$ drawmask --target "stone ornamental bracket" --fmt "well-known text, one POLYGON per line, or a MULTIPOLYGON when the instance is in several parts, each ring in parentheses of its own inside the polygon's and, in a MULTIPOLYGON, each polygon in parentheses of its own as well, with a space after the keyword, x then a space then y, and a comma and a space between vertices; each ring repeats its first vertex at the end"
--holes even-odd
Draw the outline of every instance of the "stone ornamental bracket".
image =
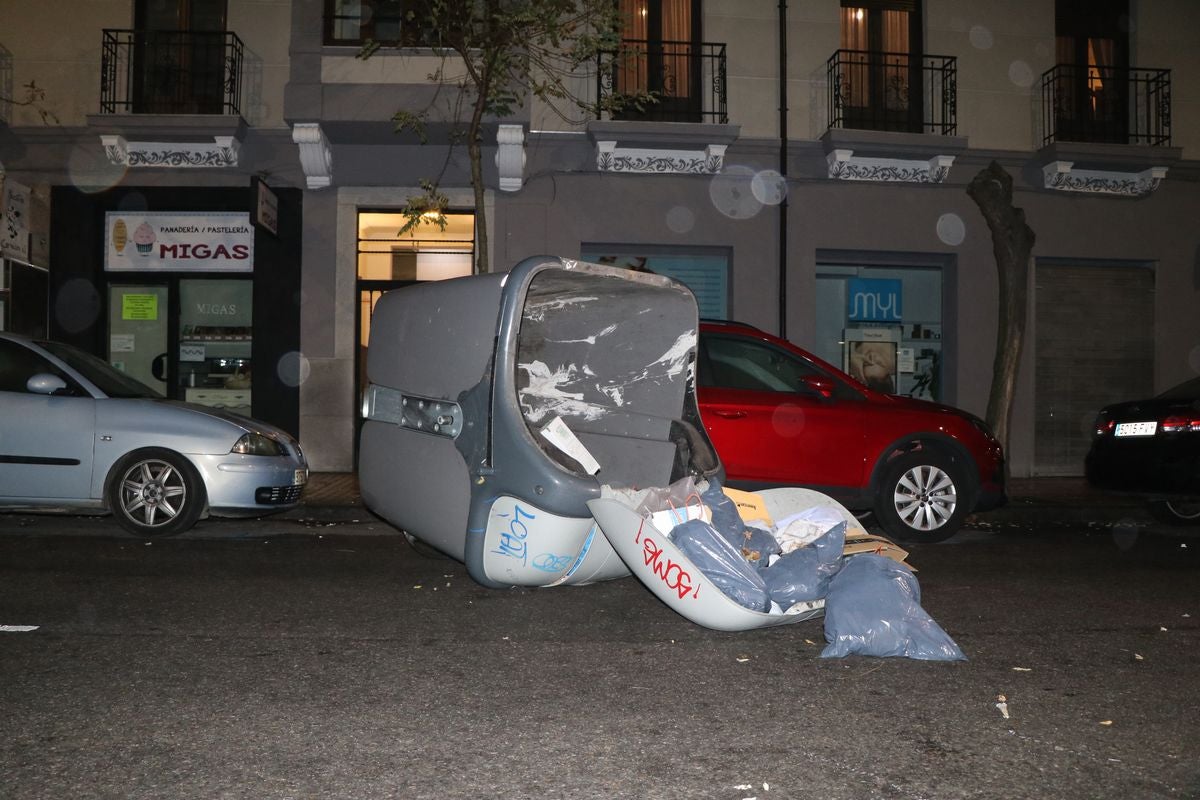
POLYGON ((1156 190, 1166 176, 1168 169, 1159 165, 1137 172, 1124 172, 1105 170, 1074 169, 1074 162, 1057 160, 1043 166, 1044 188, 1066 191, 1129 196, 1145 196, 1156 190))
POLYGON ((301 166, 306 178, 307 189, 315 189, 329 187, 332 182, 332 155, 329 142, 318 123, 298 123, 293 126, 293 142, 298 145, 301 166))
POLYGON ((523 186, 523 173, 526 161, 524 146, 524 130, 521 125, 511 124, 502 124, 498 126, 497 139, 498 149, 494 160, 499 172, 499 188, 503 191, 517 191, 523 186))
POLYGON ((215 136, 212 143, 176 142, 145 142, 129 141, 118 135, 101 135, 101 141, 107 157, 112 164, 131 168, 140 167, 194 168, 237 167, 241 141, 232 136, 215 136))
POLYGON ((617 141, 597 141, 597 169, 602 172, 620 172, 662 174, 716 174, 721 172, 727 145, 719 144, 710 144, 703 150, 690 151, 617 147, 617 141))
POLYGON ((856 157, 851 149, 834 149, 827 154, 828 174, 831 179, 884 182, 925 183, 943 183, 948 176, 955 157, 948 155, 936 155, 927 160, 915 160, 887 158, 856 157))

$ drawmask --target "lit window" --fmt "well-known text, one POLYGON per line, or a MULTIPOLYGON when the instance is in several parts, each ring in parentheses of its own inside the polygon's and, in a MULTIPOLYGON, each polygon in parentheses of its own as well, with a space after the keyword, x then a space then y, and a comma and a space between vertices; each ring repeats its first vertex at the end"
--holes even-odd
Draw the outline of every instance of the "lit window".
POLYGON ((404 215, 398 212, 360 212, 358 219, 358 250, 357 269, 359 281, 418 281, 439 280, 471 274, 474 257, 474 214, 449 212, 444 215, 447 223, 444 230, 434 223, 424 223, 402 236, 398 234, 406 222, 404 215))

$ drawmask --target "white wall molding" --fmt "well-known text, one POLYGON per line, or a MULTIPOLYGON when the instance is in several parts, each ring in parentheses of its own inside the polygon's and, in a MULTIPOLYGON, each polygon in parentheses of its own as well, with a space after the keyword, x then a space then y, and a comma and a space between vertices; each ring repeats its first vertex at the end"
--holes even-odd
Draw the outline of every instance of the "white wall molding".
POLYGON ((214 136, 212 143, 196 142, 152 142, 130 141, 119 135, 101 135, 100 140, 111 164, 133 168, 141 167, 194 168, 230 167, 237 166, 241 141, 233 136, 214 136))
POLYGON ((936 155, 926 160, 916 159, 880 158, 855 156, 853 150, 838 148, 827 153, 828 176, 833 179, 879 182, 930 183, 943 183, 948 176, 955 157, 951 155, 936 155))
POLYGON ((721 172, 727 144, 710 144, 703 150, 678 150, 643 148, 621 148, 616 141, 602 140, 597 142, 597 169, 602 172, 621 172, 663 174, 716 174, 721 172))
POLYGON ((1113 170, 1075 169, 1072 161, 1056 160, 1043 165, 1044 187, 1061 191, 1131 196, 1145 196, 1156 190, 1165 178, 1168 168, 1161 166, 1153 166, 1138 172, 1125 172, 1113 170))
POLYGON ((319 123, 297 123, 293 126, 292 139, 298 146, 301 166, 306 178, 307 189, 315 189, 329 187, 332 183, 332 154, 330 144, 321 128, 319 123))
POLYGON ((497 133, 497 142, 498 146, 495 158, 495 162, 499 172, 499 188, 503 191, 516 191, 522 188, 524 167, 526 163, 524 140, 525 136, 523 126, 518 124, 500 124, 497 133))

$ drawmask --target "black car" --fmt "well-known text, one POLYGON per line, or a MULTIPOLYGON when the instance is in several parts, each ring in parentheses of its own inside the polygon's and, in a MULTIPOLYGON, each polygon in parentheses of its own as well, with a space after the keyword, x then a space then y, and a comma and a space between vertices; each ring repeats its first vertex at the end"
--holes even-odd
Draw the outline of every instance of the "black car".
POLYGON ((1085 462, 1087 480, 1093 486, 1107 491, 1136 494, 1147 498, 1152 513, 1162 521, 1174 524, 1200 524, 1200 376, 1183 383, 1153 398, 1113 404, 1102 409, 1096 421, 1093 441, 1085 462))

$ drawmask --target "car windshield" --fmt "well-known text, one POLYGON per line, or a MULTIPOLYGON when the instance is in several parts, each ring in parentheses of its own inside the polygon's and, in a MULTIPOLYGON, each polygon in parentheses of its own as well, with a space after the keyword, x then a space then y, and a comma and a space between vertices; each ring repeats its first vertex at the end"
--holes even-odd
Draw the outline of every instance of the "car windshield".
POLYGON ((1194 399, 1200 397, 1200 377, 1195 377, 1162 393, 1159 397, 1166 399, 1194 399))
POLYGON ((72 346, 56 342, 38 341, 39 345, 64 362, 101 390, 106 396, 114 398, 162 398, 160 393, 131 377, 119 371, 103 360, 72 346))

